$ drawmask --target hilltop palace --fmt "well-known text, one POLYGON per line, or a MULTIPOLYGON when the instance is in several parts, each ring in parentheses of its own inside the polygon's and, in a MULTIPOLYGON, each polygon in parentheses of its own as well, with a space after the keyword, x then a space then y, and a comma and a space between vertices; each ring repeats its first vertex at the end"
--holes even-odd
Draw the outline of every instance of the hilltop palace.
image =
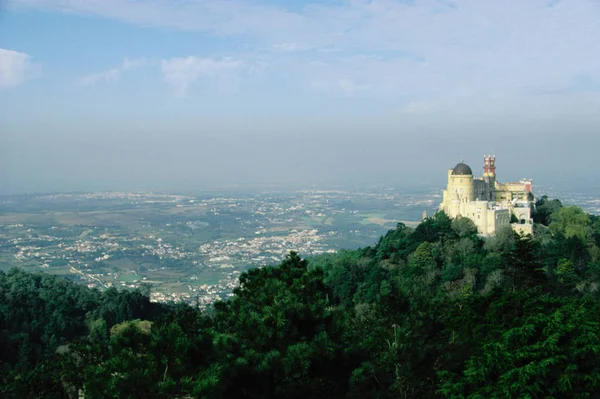
POLYGON ((531 180, 523 179, 518 182, 500 183, 496 180, 495 156, 484 156, 483 178, 474 178, 471 168, 463 162, 458 163, 454 168, 448 171, 448 180, 447 189, 443 191, 443 201, 438 208, 445 212, 450 218, 467 217, 473 221, 481 235, 492 235, 504 226, 511 226, 515 231, 525 234, 533 234, 533 222, 531 216, 531 205, 533 200, 531 180))

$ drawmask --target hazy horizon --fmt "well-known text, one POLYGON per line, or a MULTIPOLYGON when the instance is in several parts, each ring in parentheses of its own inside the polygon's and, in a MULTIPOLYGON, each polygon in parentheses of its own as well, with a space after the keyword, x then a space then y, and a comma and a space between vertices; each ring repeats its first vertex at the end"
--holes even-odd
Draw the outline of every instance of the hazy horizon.
POLYGON ((597 185, 600 180, 595 150, 600 144, 600 57, 594 50, 600 40, 600 4, 591 0, 515 2, 352 0, 317 0, 280 3, 269 0, 228 1, 196 0, 173 2, 162 0, 107 1, 14 0, 0 3, 0 194, 111 190, 183 190, 205 186, 273 184, 290 185, 372 183, 414 186, 446 184, 446 171, 462 159, 480 176, 483 154, 496 154, 499 181, 533 178, 535 185, 597 185))

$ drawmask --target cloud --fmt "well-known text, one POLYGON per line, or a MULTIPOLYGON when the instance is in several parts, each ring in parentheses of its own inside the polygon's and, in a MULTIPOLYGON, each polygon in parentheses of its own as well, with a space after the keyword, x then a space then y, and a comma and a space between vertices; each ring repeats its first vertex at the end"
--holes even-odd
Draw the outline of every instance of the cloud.
POLYGON ((127 58, 118 66, 85 76, 79 79, 79 85, 86 86, 102 83, 112 83, 118 81, 126 71, 142 67, 148 67, 161 73, 165 81, 171 86, 176 97, 185 97, 192 85, 203 80, 220 90, 235 88, 238 84, 242 74, 251 74, 265 68, 265 64, 255 61, 226 58, 219 59, 189 56, 155 60, 146 58, 134 59, 127 58))
POLYGON ((41 70, 41 66, 32 62, 32 57, 27 54, 12 50, 2 49, 0 47, 0 89, 17 86, 40 75, 41 70))
POLYGON ((334 45, 345 49, 396 50, 438 51, 445 48, 468 50, 486 47, 492 42, 510 42, 517 45, 517 49, 540 44, 540 39, 550 44, 555 38, 562 47, 574 35, 578 36, 586 31, 593 33, 587 42, 598 37, 597 21, 598 5, 594 0, 575 0, 557 3, 550 8, 547 0, 480 2, 473 0, 440 1, 436 0, 415 0, 410 2, 395 0, 351 0, 331 2, 306 2, 304 6, 286 9, 286 1, 276 5, 244 0, 205 0, 187 1, 157 0, 80 0, 76 1, 54 0, 14 0, 16 6, 39 8, 63 12, 98 15, 145 26, 165 27, 222 35, 251 37, 275 46, 287 45, 315 48, 328 47, 334 45), (514 36, 517 32, 520 37, 527 36, 528 40, 520 41, 514 36), (573 30, 573 22, 578 24, 573 30))
POLYGON ((294 42, 286 42, 282 43, 273 44, 272 49, 274 51, 287 52, 306 51, 311 49, 312 48, 308 46, 304 46, 294 42))
POLYGON ((435 111, 435 106, 433 103, 424 101, 414 101, 408 103, 401 108, 401 113, 406 114, 418 115, 425 114, 429 114, 435 111))
POLYGON ((83 77, 79 81, 80 86, 86 86, 93 85, 97 83, 102 81, 107 83, 112 82, 116 82, 119 78, 122 71, 118 68, 111 68, 101 72, 88 75, 83 77))
MULTIPOLYGON (((309 1, 299 6, 297 2, 268 2, 237 0, 201 0, 187 1, 157 0, 77 0, 15 0, 15 6, 106 17, 137 25, 193 31, 216 38, 242 38, 248 55, 235 54, 235 59, 244 64, 260 55, 262 61, 277 76, 284 76, 289 84, 303 82, 306 88, 333 93, 344 93, 356 96, 402 97, 402 103, 408 98, 452 104, 454 99, 477 98, 499 92, 520 94, 529 89, 552 87, 582 90, 571 83, 579 76, 589 76, 591 81, 600 81, 600 59, 593 50, 600 41, 600 5, 594 0, 550 1, 546 0, 506 1, 452 0, 375 0, 309 1)), ((165 77, 179 95, 185 95, 191 85, 207 74, 204 69, 219 66, 226 71, 232 66, 217 60, 212 53, 196 58, 178 58, 165 61, 163 70, 165 77)), ((89 79, 94 82, 117 80, 121 70, 108 70, 89 79)))
POLYGON ((144 58, 136 59, 130 60, 132 59, 125 58, 121 65, 117 67, 110 68, 101 72, 90 74, 79 79, 79 84, 82 86, 87 86, 96 84, 100 82, 110 83, 118 81, 123 72, 133 69, 150 65, 150 61, 144 58))
POLYGON ((346 95, 351 96, 359 92, 363 91, 367 91, 370 89, 370 85, 360 84, 351 79, 347 79, 341 78, 341 79, 326 81, 313 81, 310 83, 311 87, 315 89, 320 91, 331 92, 340 92, 346 95))
POLYGON ((161 65, 161 70, 166 81, 173 87, 174 93, 177 97, 185 97, 188 91, 190 86, 202 78, 210 78, 211 80, 230 81, 235 80, 244 64, 242 61, 226 58, 219 60, 208 58, 198 58, 193 56, 189 56, 184 58, 174 58, 162 60, 161 65))

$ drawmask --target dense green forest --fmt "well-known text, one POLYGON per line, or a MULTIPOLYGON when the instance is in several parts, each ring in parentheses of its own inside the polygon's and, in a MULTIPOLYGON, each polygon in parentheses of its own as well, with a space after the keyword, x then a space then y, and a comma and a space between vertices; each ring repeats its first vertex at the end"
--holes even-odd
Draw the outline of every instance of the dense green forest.
POLYGON ((600 218, 544 197, 537 201, 534 213, 535 237, 521 237, 507 229, 486 240, 477 236, 475 226, 467 219, 452 220, 439 212, 412 230, 401 223, 371 247, 308 259, 291 252, 280 265, 249 270, 243 274, 233 297, 203 312, 186 305, 150 303, 146 291, 93 290, 50 275, 25 273, 16 269, 0 274, 0 397, 13 398, 103 398, 493 398, 500 397, 541 398, 600 397, 600 218))

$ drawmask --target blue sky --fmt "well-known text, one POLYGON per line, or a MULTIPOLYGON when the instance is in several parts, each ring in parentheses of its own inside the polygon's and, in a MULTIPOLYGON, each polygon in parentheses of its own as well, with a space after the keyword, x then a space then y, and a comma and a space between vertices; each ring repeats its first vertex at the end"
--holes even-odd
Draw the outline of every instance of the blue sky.
MULTIPOLYGON (((595 0, 529 1, 464 0, 338 0, 334 1, 214 0, 6 0, 0 4, 0 96, 3 172, 13 191, 51 181, 70 181, 68 171, 86 160, 74 155, 72 161, 45 159, 39 143, 51 137, 57 151, 79 153, 84 146, 125 137, 133 143, 151 136, 166 140, 180 133, 197 145, 207 137, 243 137, 247 141, 257 134, 289 139, 288 145, 305 137, 362 137, 364 146, 370 136, 401 143, 406 136, 423 136, 422 150, 447 152, 448 147, 434 147, 441 137, 457 134, 470 141, 478 140, 482 129, 489 130, 489 137, 455 158, 475 157, 503 145, 499 138, 508 124, 514 137, 553 137, 577 133, 593 141, 600 125, 600 3, 595 0)), ((101 165, 116 159, 109 153, 90 169, 90 178, 109 183, 115 176, 101 173, 101 165)), ((514 161, 526 155, 525 147, 512 155, 504 155, 514 161)), ((185 165, 205 170, 208 166, 197 161, 185 165)), ((227 157, 225 149, 216 147, 212 153, 227 157)), ((138 163, 148 167, 152 159, 140 157, 138 163)), ((136 181, 151 181, 151 176, 139 175, 136 181)), ((445 164, 453 157, 435 157, 445 164)), ((379 159, 374 151, 366 159, 379 159)), ((72 180, 86 180, 86 174, 72 180)))

